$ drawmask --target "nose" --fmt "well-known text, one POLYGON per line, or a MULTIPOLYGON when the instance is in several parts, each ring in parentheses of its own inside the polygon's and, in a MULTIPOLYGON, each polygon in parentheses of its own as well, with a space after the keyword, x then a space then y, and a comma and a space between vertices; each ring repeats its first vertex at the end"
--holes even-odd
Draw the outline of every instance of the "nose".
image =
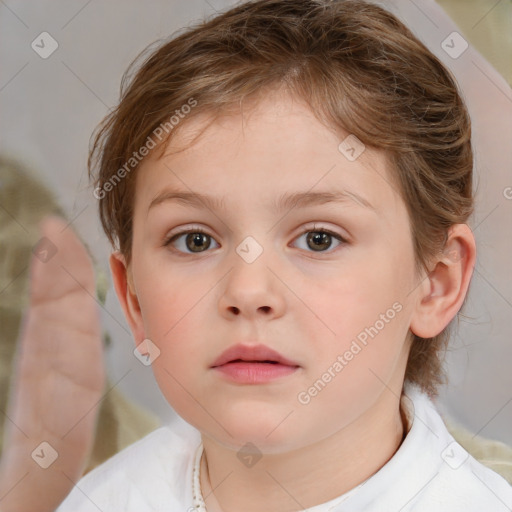
POLYGON ((218 302, 220 314, 228 319, 232 319, 238 316, 253 320, 278 318, 283 315, 285 308, 285 302, 283 285, 272 270, 267 265, 265 259, 261 256, 255 261, 251 263, 246 262, 235 253, 233 260, 233 265, 225 280, 223 290, 218 302))

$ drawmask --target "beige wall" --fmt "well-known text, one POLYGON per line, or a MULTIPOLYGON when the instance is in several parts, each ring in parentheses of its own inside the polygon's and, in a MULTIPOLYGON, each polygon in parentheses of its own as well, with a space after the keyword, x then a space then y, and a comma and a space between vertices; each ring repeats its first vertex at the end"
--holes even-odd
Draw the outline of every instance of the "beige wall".
POLYGON ((512 87, 512 0, 436 0, 454 21, 468 40, 494 67, 508 82, 512 87))

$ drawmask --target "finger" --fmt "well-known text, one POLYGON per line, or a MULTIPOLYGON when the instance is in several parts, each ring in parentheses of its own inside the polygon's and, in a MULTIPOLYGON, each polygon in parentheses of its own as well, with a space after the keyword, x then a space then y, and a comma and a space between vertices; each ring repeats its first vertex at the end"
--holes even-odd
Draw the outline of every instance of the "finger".
POLYGON ((92 445, 97 414, 105 381, 98 309, 95 299, 95 281, 91 261, 85 249, 71 229, 58 217, 48 217, 40 224, 41 238, 34 248, 31 264, 30 308, 24 319, 16 357, 15 374, 8 410, 10 421, 6 426, 5 451, 1 461, 0 482, 0 504, 7 510, 53 510, 64 497, 81 474, 92 445), (52 458, 56 458, 49 467, 44 467, 52 458))
POLYGON ((49 301, 58 299, 68 292, 77 291, 79 286, 90 295, 95 297, 95 280, 91 261, 84 247, 72 230, 63 219, 52 215, 44 218, 39 225, 41 237, 33 250, 31 265, 31 288, 30 299, 33 306, 42 301, 49 301))
MULTIPOLYGON (((102 358, 102 351, 99 315, 95 292, 95 279, 91 261, 84 247, 72 230, 59 217, 49 216, 40 223, 41 237, 34 249, 31 265, 30 313, 28 325, 44 326, 52 336, 42 340, 39 336, 22 336, 21 348, 34 358, 47 357, 67 375, 81 385, 97 391, 104 385, 101 378, 102 369, 98 368, 97 361, 102 358), (72 340, 65 336, 59 335, 58 328, 74 336, 72 340)), ((28 361, 32 370, 36 362, 28 361)))

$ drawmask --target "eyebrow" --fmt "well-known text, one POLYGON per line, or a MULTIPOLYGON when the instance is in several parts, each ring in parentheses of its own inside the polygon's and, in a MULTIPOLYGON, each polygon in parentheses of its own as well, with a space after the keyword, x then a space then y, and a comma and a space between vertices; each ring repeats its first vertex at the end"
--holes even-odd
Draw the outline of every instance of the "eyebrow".
MULTIPOLYGON (((377 213, 376 209, 367 199, 356 193, 345 190, 338 191, 304 192, 299 192, 284 194, 270 204, 272 212, 276 214, 299 207, 305 207, 329 203, 343 203, 352 202, 364 208, 369 209, 377 213)), ((152 208, 165 202, 174 201, 189 206, 201 208, 205 207, 211 210, 220 210, 225 209, 225 205, 224 198, 220 198, 199 193, 173 190, 166 189, 159 193, 151 202, 148 208, 148 213, 152 208)))
POLYGON ((375 208, 368 200, 356 193, 345 190, 337 191, 305 192, 299 192, 288 194, 284 194, 277 199, 272 205, 273 212, 280 213, 284 210, 290 210, 297 207, 306 207, 320 204, 333 203, 343 203, 352 202, 362 207, 372 210, 376 212, 375 208))

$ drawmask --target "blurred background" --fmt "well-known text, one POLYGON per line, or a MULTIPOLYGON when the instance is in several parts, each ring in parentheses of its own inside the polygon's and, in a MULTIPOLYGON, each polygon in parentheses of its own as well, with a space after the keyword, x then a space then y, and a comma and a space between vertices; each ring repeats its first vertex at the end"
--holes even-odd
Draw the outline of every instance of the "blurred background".
MULTIPOLYGON (((150 43, 170 36, 186 26, 235 3, 217 0, 161 0, 139 1, 60 0, 31 2, 0 0, 0 154, 18 163, 48 191, 96 259, 96 267, 103 300, 102 317, 106 343, 106 359, 112 388, 133 400, 142 409, 131 412, 165 422, 178 421, 154 382, 150 367, 143 366, 133 355, 134 343, 112 287, 108 262, 110 248, 98 222, 96 201, 88 182, 86 165, 89 137, 98 123, 117 102, 121 76, 134 57, 150 43)), ((471 223, 480 249, 467 304, 446 359, 450 382, 441 392, 439 408, 475 434, 512 444, 512 144, 512 0, 394 0, 379 2, 399 16, 426 45, 454 72, 473 119, 477 208, 471 223)), ((10 278, 0 282, 0 303, 6 308, 15 303, 22 307, 28 268, 12 255, 2 260, 2 272, 10 278)), ((6 227, 28 241, 29 233, 11 206, 0 201, 0 232, 6 227)), ((15 334, 1 325, 4 346, 15 344, 15 334)), ((135 437, 153 428, 156 422, 148 421, 135 437)), ((23 200, 25 188, 14 192, 23 200)), ((42 195, 36 190, 31 202, 42 195)), ((1 237, 4 245, 2 255, 9 251, 1 237)))

